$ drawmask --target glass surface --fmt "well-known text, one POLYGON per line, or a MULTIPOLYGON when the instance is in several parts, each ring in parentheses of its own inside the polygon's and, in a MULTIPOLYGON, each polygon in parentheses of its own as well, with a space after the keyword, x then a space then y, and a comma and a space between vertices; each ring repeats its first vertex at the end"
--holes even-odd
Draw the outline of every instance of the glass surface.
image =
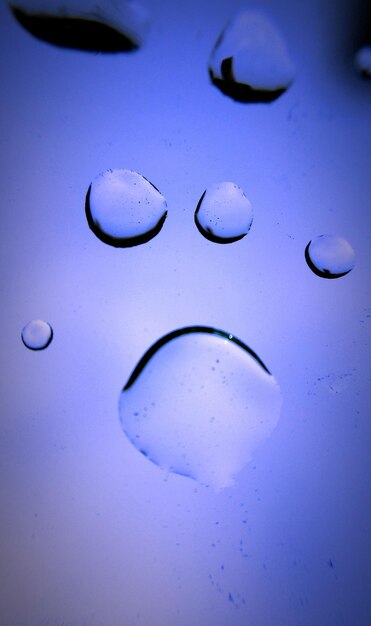
MULTIPOLYGON (((1 497, 0 626, 314 626, 368 626, 371 612, 370 367, 371 309, 371 83, 358 72, 354 56, 367 40, 370 12, 363 2, 259 0, 255 3, 276 24, 296 68, 294 82, 271 102, 238 102, 212 84, 208 71, 209 59, 218 36, 244 3, 234 0, 144 1, 151 17, 136 50, 105 53, 56 46, 33 36, 19 24, 4 1, 0 7, 2 245, 1 250, 1 407, 0 462, 1 497), (155 342, 180 328, 200 326, 221 329, 239 339, 259 356, 279 385, 283 404, 278 421, 228 487, 213 489, 190 477, 169 472, 139 452, 122 430, 119 411, 120 396, 137 364, 155 342), (154 238, 132 247, 109 246, 90 230, 85 211, 87 189, 98 174, 110 169, 136 171, 160 190, 167 202, 167 218, 154 238), (223 181, 231 181, 247 194, 255 217, 249 235, 223 246, 200 235, 193 217, 202 192, 223 181), (353 270, 335 280, 326 280, 309 269, 305 256, 306 245, 322 234, 342 235, 356 253, 353 270), (30 320, 47 320, 55 334, 47 350, 27 350, 21 341, 22 330, 30 320)), ((171 367, 165 369, 158 382, 169 387, 169 410, 174 411, 171 367)), ((212 401, 228 420, 228 398, 219 403, 216 390, 212 401)))

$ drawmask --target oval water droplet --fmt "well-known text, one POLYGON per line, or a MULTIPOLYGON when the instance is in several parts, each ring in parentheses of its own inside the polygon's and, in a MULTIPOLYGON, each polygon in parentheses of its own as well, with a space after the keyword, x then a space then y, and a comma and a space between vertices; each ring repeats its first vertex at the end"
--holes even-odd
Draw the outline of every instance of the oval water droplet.
POLYGON ((358 72, 365 78, 371 78, 371 46, 367 45, 362 47, 357 53, 355 57, 355 66, 358 72))
POLYGON ((164 470, 193 478, 203 484, 219 489, 231 485, 234 477, 250 459, 252 452, 274 429, 279 418, 281 403, 281 395, 277 382, 256 354, 247 346, 232 335, 209 327, 197 326, 177 330, 163 337, 147 351, 137 365, 121 393, 119 404, 120 421, 124 432, 133 445, 150 460, 164 470))
POLYGON ((147 242, 159 233, 167 216, 167 205, 165 199, 156 187, 141 175, 133 171, 124 169, 115 169, 106 171, 97 176, 88 189, 85 205, 86 216, 91 229, 98 238, 105 243, 117 247, 130 247, 147 242))
POLYGON ((105 2, 95 2, 91 0, 63 0, 58 1, 42 0, 16 0, 8 4, 18 22, 35 37, 61 47, 100 52, 111 52, 130 51, 136 49, 142 44, 147 32, 149 21, 147 11, 135 2, 125 1, 118 3, 113 0, 109 0, 105 2))
POLYGON ((242 239, 249 231, 251 227, 253 219, 253 212, 252 205, 242 189, 232 182, 223 182, 211 186, 204 192, 199 201, 195 213, 194 218, 198 229, 207 239, 216 243, 231 243, 242 239))
POLYGON ((284 41, 276 26, 265 13, 257 10, 246 9, 241 11, 228 23, 218 39, 212 51, 209 63, 209 73, 212 81, 223 93, 240 102, 271 102, 287 90, 294 78, 295 70, 284 41))
POLYGON ((355 254, 353 249, 347 241, 338 235, 325 234, 318 236, 309 242, 305 250, 305 257, 308 265, 313 272, 320 277, 329 279, 342 277, 351 271, 354 266, 355 254))
POLYGON ((21 336, 23 344, 28 348, 35 351, 47 348, 51 342, 53 337, 53 331, 50 324, 42 320, 32 320, 23 328, 21 336))

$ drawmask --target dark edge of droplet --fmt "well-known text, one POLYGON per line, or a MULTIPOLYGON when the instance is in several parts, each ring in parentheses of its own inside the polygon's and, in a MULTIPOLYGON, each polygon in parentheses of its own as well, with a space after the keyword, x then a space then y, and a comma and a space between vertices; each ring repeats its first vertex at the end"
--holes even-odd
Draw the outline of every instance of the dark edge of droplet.
POLYGON ((152 229, 138 236, 127 238, 115 238, 103 232, 100 228, 98 223, 93 219, 90 206, 90 202, 91 184, 89 185, 85 200, 85 212, 89 227, 99 240, 106 244, 118 248, 127 248, 132 247, 146 243, 158 235, 162 228, 167 216, 167 209, 157 223, 152 229))
POLYGON ((38 351, 42 351, 46 349, 50 344, 52 341, 54 334, 54 332, 52 327, 49 322, 46 322, 48 325, 50 329, 50 335, 49 339, 46 344, 41 347, 31 347, 24 341, 23 336, 23 328, 21 335, 21 339, 23 344, 26 348, 35 352, 38 351))
POLYGON ((159 189, 149 180, 145 177, 146 176, 141 175, 144 180, 145 180, 163 197, 163 196, 159 189))
POLYGON ((224 59, 222 61, 220 69, 221 70, 222 78, 225 81, 235 81, 235 78, 233 72, 233 58, 232 56, 224 59))
POLYGON ((123 389, 124 392, 131 387, 153 355, 167 343, 176 338, 188 334, 197 333, 212 334, 217 335, 237 345, 250 355, 264 370, 267 374, 271 375, 271 373, 255 352, 243 342, 235 336, 218 329, 206 326, 191 326, 175 330, 169 333, 158 340, 147 350, 135 367, 126 384, 123 389))
POLYGON ((312 243, 312 239, 307 245, 305 249, 305 259, 307 264, 314 274, 321 278, 334 279, 342 277, 348 274, 351 270, 345 272, 339 273, 335 273, 337 274, 332 273, 327 269, 319 270, 314 264, 311 259, 309 251, 310 245, 312 243))
POLYGON ((194 220, 197 227, 200 233, 208 240, 214 243, 222 244, 226 244, 233 243, 240 240, 245 237, 247 233, 240 235, 232 237, 220 237, 214 234, 212 230, 209 227, 207 230, 203 228, 199 221, 197 216, 201 206, 204 197, 206 193, 206 189, 202 195, 197 205, 194 215, 194 220))
POLYGON ((39 13, 29 13, 14 5, 10 5, 10 9, 18 23, 32 35, 38 39, 59 47, 92 52, 112 53, 121 52, 131 52, 138 49, 138 45, 130 37, 108 25, 94 19, 88 19, 77 17, 62 17, 39 13))
POLYGON ((214 76, 211 68, 209 68, 209 74, 211 82, 225 95, 240 103, 271 103, 287 91, 289 86, 282 88, 273 90, 255 89, 247 84, 237 82, 232 79, 233 75, 232 58, 231 56, 230 58, 223 60, 221 65, 223 76, 225 72, 226 79, 221 79, 214 76), (225 62, 229 62, 225 66, 224 65, 225 62))

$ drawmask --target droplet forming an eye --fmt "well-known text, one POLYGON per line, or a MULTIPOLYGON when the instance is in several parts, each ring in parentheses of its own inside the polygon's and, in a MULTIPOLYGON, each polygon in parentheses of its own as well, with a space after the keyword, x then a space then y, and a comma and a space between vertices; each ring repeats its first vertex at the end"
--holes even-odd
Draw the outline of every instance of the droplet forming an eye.
POLYGON ((326 234, 318 236, 309 242, 305 250, 305 258, 310 269, 317 275, 323 278, 327 278, 332 279, 341 277, 347 274, 353 269, 355 256, 354 250, 346 240, 339 236, 326 234))
POLYGON ((24 345, 31 350, 37 351, 38 350, 42 350, 48 347, 52 340, 53 336, 53 331, 50 324, 42 320, 32 320, 23 328, 21 337, 24 345))
POLYGON ((234 477, 250 459, 253 451, 273 430, 278 422, 281 405, 281 394, 276 381, 256 354, 238 339, 219 330, 203 326, 180 329, 165 336, 152 346, 139 362, 121 393, 119 405, 120 422, 127 437, 138 450, 163 470, 187 476, 216 489, 220 489, 232 484, 234 477))
POLYGON ((117 247, 130 247, 147 242, 159 233, 167 216, 167 205, 165 199, 156 187, 140 174, 126 169, 117 169, 104 171, 93 181, 88 190, 85 205, 86 216, 91 229, 98 238, 105 243, 117 247))
POLYGON ((125 1, 118 3, 113 0, 108 0, 104 2, 95 2, 91 0, 15 0, 8 3, 18 22, 35 37, 61 47, 100 52, 126 52, 136 49, 142 44, 147 32, 149 21, 147 13, 137 2, 125 1))
POLYGON ((253 211, 251 203, 241 188, 231 182, 223 182, 211 186, 204 192, 197 206, 195 213, 195 223, 201 233, 208 239, 216 243, 231 243, 242 239, 249 231, 251 227, 253 219, 253 211))
POLYGON ((223 93, 240 102, 271 102, 283 93, 293 81, 295 72, 294 66, 289 55, 282 37, 274 23, 261 11, 246 9, 239 12, 227 25, 214 46, 209 63, 209 73, 212 81, 223 93))

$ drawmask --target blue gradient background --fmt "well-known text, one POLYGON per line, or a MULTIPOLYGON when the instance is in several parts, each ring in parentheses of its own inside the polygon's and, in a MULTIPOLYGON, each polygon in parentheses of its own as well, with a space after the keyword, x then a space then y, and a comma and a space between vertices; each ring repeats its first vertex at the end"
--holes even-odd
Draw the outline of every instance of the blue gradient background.
POLYGON ((208 82, 207 63, 212 46, 228 18, 244 4, 236 0, 205 2, 190 0, 180 5, 168 0, 151 1, 152 28, 145 47, 133 54, 99 55, 59 49, 34 39, 16 23, 3 2, 0 9, 1 132, 1 391, 0 477, 1 491, 0 626, 124 626, 128 625, 227 626, 368 626, 371 612, 370 382, 371 266, 371 85, 354 74, 352 60, 361 26, 362 4, 350 2, 269 0, 254 3, 267 9, 280 26, 299 71, 291 89, 271 105, 242 105, 224 96, 208 82), (132 447, 121 431, 118 416, 118 395, 138 360, 155 340, 174 329, 196 323, 233 332, 258 353, 280 383, 284 404, 279 426, 237 478, 235 486, 216 494, 184 477, 166 476, 132 447), (129 249, 116 249, 102 244, 88 228, 84 211, 85 194, 92 179, 102 170, 117 167, 135 169, 155 184, 168 200, 169 215, 160 234, 148 244, 129 249), (230 179, 244 189, 254 205, 255 217, 249 236, 226 247, 208 242, 196 229, 192 214, 207 185, 230 179), (347 237, 356 252, 356 267, 346 278, 330 281, 320 279, 308 269, 303 255, 310 238, 328 231, 347 237), (54 328, 54 340, 46 352, 32 353, 21 344, 20 330, 32 318, 46 319, 54 328))

